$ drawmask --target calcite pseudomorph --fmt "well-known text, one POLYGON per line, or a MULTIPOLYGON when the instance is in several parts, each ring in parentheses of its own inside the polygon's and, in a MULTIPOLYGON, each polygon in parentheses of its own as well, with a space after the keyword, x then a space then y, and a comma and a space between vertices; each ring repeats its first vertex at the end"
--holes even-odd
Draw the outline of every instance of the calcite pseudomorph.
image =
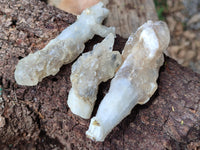
POLYGON ((136 33, 131 35, 128 40, 123 51, 123 62, 121 66, 112 80, 111 85, 109 91, 104 98, 101 103, 98 109, 96 116, 91 119, 90 125, 86 135, 93 140, 98 141, 104 141, 105 138, 115 126, 121 122, 127 115, 129 115, 133 107, 137 104, 143 104, 147 102, 157 89, 157 85, 156 81, 158 77, 159 73, 159 69, 164 61, 164 57, 163 53, 167 48, 170 40, 170 36, 167 24, 161 21, 153 23, 152 21, 148 21, 138 29, 136 33))
POLYGON ((90 39, 92 39, 95 34, 105 37, 110 33, 115 33, 115 28, 111 27, 109 28, 101 25, 102 21, 108 16, 109 10, 105 8, 103 3, 99 1, 99 3, 88 9, 84 10, 75 23, 63 30, 61 34, 47 44, 46 47, 41 50, 27 56, 19 61, 16 67, 15 74, 15 79, 18 84, 23 85, 31 86, 35 85, 45 77, 51 75, 55 75, 59 71, 61 66, 65 64, 69 63, 76 59, 83 51, 85 46, 84 43, 90 39))
POLYGON ((104 82, 113 77, 122 60, 121 58, 121 54, 117 51, 112 51, 114 42, 114 36, 113 34, 109 34, 102 42, 94 46, 94 50, 83 54, 78 59, 73 65, 72 68, 72 72, 70 78, 72 83, 72 87, 69 93, 68 100, 68 105, 73 113, 85 119, 89 119, 93 110, 93 108, 95 103, 98 90, 98 85, 102 82, 104 82))

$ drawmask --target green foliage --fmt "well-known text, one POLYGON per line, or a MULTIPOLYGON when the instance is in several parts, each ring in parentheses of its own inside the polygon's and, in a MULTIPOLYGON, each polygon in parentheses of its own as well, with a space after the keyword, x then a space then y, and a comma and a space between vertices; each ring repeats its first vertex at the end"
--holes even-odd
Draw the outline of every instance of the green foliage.
POLYGON ((155 4, 158 17, 160 20, 165 20, 165 13, 166 13, 168 8, 167 7, 167 0, 154 0, 154 2, 155 4))

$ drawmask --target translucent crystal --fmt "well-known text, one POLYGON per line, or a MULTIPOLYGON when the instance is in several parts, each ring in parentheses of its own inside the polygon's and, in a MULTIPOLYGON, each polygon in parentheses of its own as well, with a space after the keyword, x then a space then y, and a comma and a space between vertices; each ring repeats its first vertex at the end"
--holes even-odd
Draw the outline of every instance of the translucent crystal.
POLYGON ((163 63, 164 59, 163 52, 168 46, 170 39, 169 31, 166 23, 161 21, 153 23, 152 21, 148 21, 138 29, 136 33, 131 35, 128 40, 123 51, 123 58, 124 62, 117 72, 114 78, 112 79, 111 84, 109 91, 104 98, 101 103, 98 109, 96 116, 92 118, 90 124, 89 129, 86 133, 88 137, 94 140, 99 141, 103 141, 110 131, 128 115, 129 115, 133 107, 137 104, 143 104, 147 102, 157 89, 157 85, 156 81, 158 77, 160 67, 163 63))
POLYGON ((55 75, 59 70, 62 65, 69 63, 76 59, 84 49, 85 45, 83 44, 90 39, 96 34, 105 37, 110 33, 114 33, 115 29, 112 27, 108 28, 102 25, 101 24, 103 20, 108 16, 109 10, 104 7, 104 3, 100 2, 89 9, 84 10, 82 14, 80 15, 75 23, 63 30, 61 34, 54 39, 50 41, 46 47, 41 50, 34 53, 35 54, 30 54, 26 57, 20 60, 16 67, 15 74, 15 79, 18 84, 31 86, 35 85, 45 77, 51 75, 55 75))
POLYGON ((69 93, 68 100, 68 104, 72 112, 77 115, 81 116, 81 117, 86 119, 90 118, 96 99, 98 89, 98 85, 103 81, 104 82, 113 77, 116 70, 119 66, 121 63, 121 56, 119 52, 117 51, 112 51, 114 42, 114 36, 113 34, 109 34, 102 42, 94 46, 94 50, 83 54, 78 59, 73 65, 72 68, 72 72, 70 77, 72 84, 72 88, 69 93))

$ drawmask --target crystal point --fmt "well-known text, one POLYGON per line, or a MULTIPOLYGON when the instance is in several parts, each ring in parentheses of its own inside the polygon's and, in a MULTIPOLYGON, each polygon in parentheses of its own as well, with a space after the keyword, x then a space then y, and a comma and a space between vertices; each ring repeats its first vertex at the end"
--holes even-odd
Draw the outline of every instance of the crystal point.
POLYGON ((163 53, 168 46, 170 38, 169 31, 167 26, 165 22, 160 21, 156 22, 148 21, 137 30, 136 33, 131 35, 128 40, 123 51, 122 57, 124 61, 119 69, 116 73, 115 77, 112 79, 109 91, 105 96, 100 105, 98 109, 97 113, 95 117, 91 119, 90 125, 86 135, 93 140, 98 141, 104 141, 105 138, 115 126, 121 122, 131 111, 136 104, 143 104, 147 102, 157 89, 157 85, 156 81, 158 77, 159 73, 159 69, 164 61, 164 57, 163 53), (98 127, 94 122, 98 122, 98 127))
POLYGON ((68 100, 68 104, 72 112, 77 115, 83 117, 81 118, 89 119, 91 115, 96 99, 98 89, 98 85, 102 82, 104 82, 113 77, 117 68, 118 68, 121 63, 121 56, 119 52, 117 51, 112 51, 113 46, 114 42, 114 36, 113 34, 109 34, 102 42, 94 46, 94 47, 93 51, 85 53, 83 53, 73 65, 72 68, 72 72, 70 77, 72 84, 72 88, 69 93, 68 100))
POLYGON ((61 32, 61 34, 47 44, 46 47, 41 50, 34 53, 35 54, 30 54, 26 57, 20 60, 16 67, 15 74, 15 79, 18 84, 23 85, 31 86, 35 85, 47 76, 51 75, 55 75, 60 69, 63 64, 68 64, 74 60, 83 52, 85 45, 84 43, 93 38, 95 34, 99 35, 103 37, 107 36, 110 33, 114 33, 115 29, 112 27, 109 28, 101 25, 102 21, 108 16, 109 10, 105 8, 103 3, 99 1, 99 3, 83 11, 81 15, 78 18, 76 22, 71 25, 61 32))

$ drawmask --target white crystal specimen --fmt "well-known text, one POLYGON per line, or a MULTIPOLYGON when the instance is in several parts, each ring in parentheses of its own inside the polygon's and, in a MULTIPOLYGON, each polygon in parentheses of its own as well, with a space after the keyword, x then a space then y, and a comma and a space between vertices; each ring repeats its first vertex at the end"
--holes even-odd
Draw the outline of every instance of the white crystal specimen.
POLYGON ((18 84, 23 85, 31 86, 35 85, 45 77, 51 75, 55 75, 59 70, 62 65, 69 63, 76 59, 82 52, 85 46, 84 43, 90 39, 92 39, 95 34, 105 37, 110 33, 115 33, 115 28, 113 27, 108 28, 108 27, 101 25, 102 21, 108 16, 109 10, 105 8, 103 3, 99 1, 99 3, 83 11, 84 12, 80 15, 75 23, 63 30, 61 34, 47 44, 46 47, 41 50, 34 53, 35 54, 30 54, 26 57, 20 60, 16 67, 15 74, 15 79, 18 84))
POLYGON ((94 50, 83 54, 78 59, 73 65, 72 68, 72 72, 70 78, 72 83, 72 87, 69 93, 68 99, 67 103, 73 113, 85 119, 89 119, 93 110, 93 109, 96 99, 98 89, 98 85, 102 82, 104 82, 113 77, 116 71, 116 70, 121 64, 122 59, 120 53, 117 51, 112 51, 114 42, 114 36, 113 34, 109 34, 102 42, 94 46, 94 50))
POLYGON ((147 102, 157 89, 157 85, 156 81, 158 77, 160 67, 163 63, 164 59, 163 51, 167 48, 170 40, 170 36, 167 24, 161 21, 153 23, 152 21, 148 21, 138 29, 136 33, 131 35, 128 40, 123 51, 123 58, 124 62, 117 72, 114 78, 112 79, 111 84, 109 91, 104 98, 101 103, 98 109, 96 116, 91 119, 90 125, 88 131, 86 132, 87 136, 93 140, 98 141, 104 141, 105 138, 115 126, 121 122, 127 115, 129 115, 133 107, 137 104, 143 104, 147 102))

